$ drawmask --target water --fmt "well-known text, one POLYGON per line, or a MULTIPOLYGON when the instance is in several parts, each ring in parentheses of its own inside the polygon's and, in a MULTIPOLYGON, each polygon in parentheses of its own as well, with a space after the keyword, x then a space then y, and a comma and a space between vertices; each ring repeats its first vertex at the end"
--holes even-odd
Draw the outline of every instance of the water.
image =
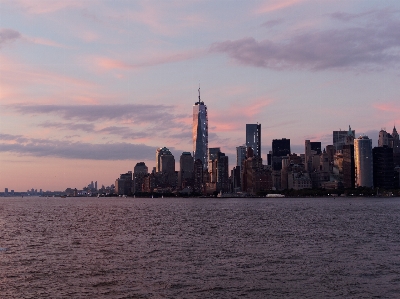
POLYGON ((380 199, 372 198, 344 199, 181 199, 65 198, 0 198, 0 298, 334 298, 400 298, 400 198, 380 199))

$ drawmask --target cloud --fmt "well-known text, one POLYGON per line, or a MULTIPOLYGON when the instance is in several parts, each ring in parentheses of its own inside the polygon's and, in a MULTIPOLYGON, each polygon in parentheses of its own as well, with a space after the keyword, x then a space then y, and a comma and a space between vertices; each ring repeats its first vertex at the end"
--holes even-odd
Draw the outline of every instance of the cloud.
POLYGON ((244 65, 280 70, 289 69, 306 69, 316 71, 330 69, 363 69, 372 67, 383 68, 400 64, 400 55, 398 50, 400 46, 400 20, 387 18, 378 24, 370 24, 363 27, 352 27, 341 29, 334 29, 303 33, 295 35, 283 42, 277 42, 270 40, 264 40, 258 41, 251 37, 214 43, 210 48, 211 52, 227 54, 233 60, 244 65))
POLYGON ((120 121, 124 120, 139 124, 143 123, 164 124, 168 127, 171 122, 178 121, 180 117, 186 117, 186 115, 180 115, 174 113, 175 106, 155 105, 125 104, 117 105, 33 105, 22 105, 12 105, 4 106, 14 110, 22 114, 54 114, 61 117, 66 120, 78 120, 92 122, 108 120, 115 120, 120 121))
POLYGON ((57 12, 57 11, 69 8, 76 8, 85 6, 85 1, 75 0, 70 0, 66 1, 62 0, 50 0, 52 1, 44 0, 34 0, 36 1, 28 0, 14 0, 14 3, 25 11, 30 14, 47 14, 57 12))
POLYGON ((291 7, 301 2, 304 2, 304 0, 285 0, 287 1, 281 0, 277 0, 273 1, 268 1, 264 4, 263 4, 259 7, 258 8, 256 12, 257 14, 261 14, 273 12, 277 10, 280 10, 286 8, 291 7))
POLYGON ((271 28, 275 26, 279 25, 283 23, 283 19, 272 19, 274 20, 269 20, 261 24, 261 27, 271 28))
POLYGON ((191 50, 187 51, 179 52, 167 54, 153 53, 152 54, 137 58, 137 62, 132 62, 124 60, 112 59, 107 57, 97 56, 92 58, 92 60, 96 66, 102 69, 109 70, 113 69, 126 70, 131 70, 165 64, 170 63, 179 62, 198 58, 207 54, 205 50, 191 50))
POLYGON ((41 124, 39 124, 40 127, 49 128, 54 128, 67 130, 71 130, 75 131, 78 130, 86 132, 95 132, 95 128, 93 124, 89 124, 71 123, 51 122, 45 122, 41 124))
POLYGON ((4 28, 2 29, 0 29, 0 46, 1 48, 3 44, 9 43, 21 38, 23 36, 17 31, 12 29, 4 28))
POLYGON ((93 144, 81 142, 75 142, 44 139, 37 139, 22 137, 20 135, 0 134, 0 152, 8 152, 22 155, 26 155, 38 157, 55 157, 69 159, 109 160, 153 160, 156 148, 142 144, 118 143, 93 144))
POLYGON ((377 103, 373 104, 373 107, 378 110, 387 112, 400 113, 400 106, 399 104, 391 103, 393 102, 389 102, 387 103, 377 103))

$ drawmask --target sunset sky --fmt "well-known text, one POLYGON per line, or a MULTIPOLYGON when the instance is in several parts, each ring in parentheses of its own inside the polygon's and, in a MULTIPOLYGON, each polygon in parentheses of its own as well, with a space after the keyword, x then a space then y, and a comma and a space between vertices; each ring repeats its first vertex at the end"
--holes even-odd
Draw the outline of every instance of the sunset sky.
POLYGON ((218 147, 229 156, 230 168, 236 164, 235 148, 245 142, 245 124, 259 122, 262 126, 262 154, 265 161, 273 139, 291 138, 292 152, 304 153, 304 140, 321 141, 323 145, 332 144, 332 131, 352 127, 357 135, 367 134, 376 146, 379 129, 384 128, 391 132, 395 123, 400 130, 400 2, 396 0, 357 0, 203 1, 188 0, 182 1, 20 0, 0 1, 0 192, 7 188, 22 191, 29 189, 64 190, 68 187, 81 189, 92 181, 98 181, 99 186, 113 184, 119 175, 133 169, 137 162, 144 161, 150 169, 155 166, 155 148, 166 146, 171 150, 177 162, 182 151, 192 151, 191 127, 192 123, 192 107, 197 98, 200 83, 202 99, 208 107, 209 125, 209 147, 218 147))

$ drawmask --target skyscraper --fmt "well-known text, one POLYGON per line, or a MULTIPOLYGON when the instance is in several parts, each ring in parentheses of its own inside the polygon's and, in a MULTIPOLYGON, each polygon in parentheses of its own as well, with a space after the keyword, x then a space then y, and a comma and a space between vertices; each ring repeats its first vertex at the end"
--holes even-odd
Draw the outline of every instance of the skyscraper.
POLYGON ((133 191, 134 193, 143 191, 143 187, 144 179, 147 175, 148 173, 148 168, 145 164, 144 162, 139 162, 135 165, 134 169, 133 178, 133 183, 134 189, 133 191))
POLYGON ((164 147, 162 148, 158 148, 156 151, 156 172, 158 172, 162 171, 161 168, 161 156, 166 155, 172 155, 172 154, 168 148, 164 147))
POLYGON ((355 180, 354 149, 354 145, 352 144, 347 144, 342 147, 343 155, 342 169, 343 175, 343 184, 345 188, 354 188, 355 186, 355 180))
POLYGON ((190 152, 183 152, 180 157, 180 166, 178 176, 178 186, 179 188, 183 188, 188 187, 193 185, 194 171, 194 163, 193 158, 190 152))
POLYGON ((244 145, 242 146, 236 147, 237 154, 236 165, 237 166, 241 167, 244 159, 246 158, 246 146, 244 145))
POLYGON ((333 131, 333 144, 336 150, 342 150, 344 144, 345 145, 346 144, 346 140, 354 139, 355 137, 355 131, 350 129, 352 128, 349 125, 349 130, 347 131, 333 131))
POLYGON ((251 147, 255 156, 260 156, 261 158, 261 124, 246 124, 246 147, 251 147))
POLYGON ((395 185, 394 179, 395 175, 394 171, 393 154, 393 148, 392 148, 385 145, 381 147, 376 147, 372 149, 373 159, 373 182, 375 187, 386 189, 393 189, 395 185))
POLYGON ((354 140, 354 150, 355 172, 355 183, 356 187, 364 186, 365 187, 373 187, 373 167, 372 144, 372 140, 365 136, 361 136, 354 140))
POLYGON ((272 144, 272 165, 274 170, 281 170, 282 168, 282 157, 286 156, 291 154, 290 145, 290 139, 283 138, 281 139, 273 139, 272 144))
POLYGON ((192 130, 193 144, 193 158, 195 162, 199 158, 202 163, 204 169, 207 169, 208 163, 207 151, 208 149, 208 124, 207 107, 201 99, 200 96, 200 87, 198 90, 199 94, 198 98, 198 102, 195 103, 193 107, 193 126, 192 130))

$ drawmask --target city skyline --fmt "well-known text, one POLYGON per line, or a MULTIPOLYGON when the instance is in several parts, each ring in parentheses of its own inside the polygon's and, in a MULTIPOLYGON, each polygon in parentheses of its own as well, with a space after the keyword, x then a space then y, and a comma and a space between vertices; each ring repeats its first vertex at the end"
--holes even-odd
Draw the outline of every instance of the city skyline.
POLYGON ((0 1, 0 189, 25 190, 35 188, 46 190, 62 190, 95 179, 102 185, 111 184, 119 174, 132 170, 137 162, 142 161, 151 168, 154 164, 155 149, 169 147, 177 162, 181 152, 193 152, 191 107, 196 99, 199 82, 202 87, 201 97, 208 107, 208 148, 219 147, 229 157, 231 169, 235 164, 237 147, 245 143, 245 124, 262 124, 262 157, 267 157, 273 139, 291 139, 291 152, 304 154, 304 141, 321 142, 323 148, 332 142, 332 131, 354 129, 357 137, 364 134, 371 138, 373 147, 377 146, 379 130, 384 127, 390 133, 394 125, 400 126, 399 86, 400 4, 396 1, 306 1, 296 0, 280 1, 228 2, 137 1, 133 2, 89 1, 0 1))

